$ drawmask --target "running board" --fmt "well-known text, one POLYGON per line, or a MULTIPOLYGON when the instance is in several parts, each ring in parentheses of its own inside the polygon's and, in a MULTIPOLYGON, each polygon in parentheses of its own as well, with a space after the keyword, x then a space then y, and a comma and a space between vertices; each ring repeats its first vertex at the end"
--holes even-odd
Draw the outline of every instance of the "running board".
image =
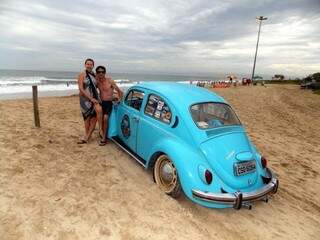
POLYGON ((146 161, 139 156, 135 153, 127 146, 125 144, 118 136, 113 136, 115 137, 110 138, 114 143, 127 153, 133 158, 140 164, 144 167, 146 168, 146 161))

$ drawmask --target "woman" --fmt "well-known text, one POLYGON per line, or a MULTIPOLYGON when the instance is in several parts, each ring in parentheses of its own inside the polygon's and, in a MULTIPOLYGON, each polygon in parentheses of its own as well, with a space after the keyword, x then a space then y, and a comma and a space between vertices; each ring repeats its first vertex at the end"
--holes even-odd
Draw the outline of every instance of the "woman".
MULTIPOLYGON (((96 124, 98 118, 100 127, 101 125, 100 119, 102 119, 102 111, 101 107, 99 103, 99 95, 97 89, 97 82, 95 76, 93 72, 94 62, 92 59, 85 59, 85 71, 81 72, 78 77, 78 82, 80 102, 80 106, 82 114, 84 119, 85 131, 85 135, 77 144, 83 144, 87 143, 92 134, 92 133, 94 131, 96 124)), ((100 131, 100 136, 102 136, 101 130, 100 131)))

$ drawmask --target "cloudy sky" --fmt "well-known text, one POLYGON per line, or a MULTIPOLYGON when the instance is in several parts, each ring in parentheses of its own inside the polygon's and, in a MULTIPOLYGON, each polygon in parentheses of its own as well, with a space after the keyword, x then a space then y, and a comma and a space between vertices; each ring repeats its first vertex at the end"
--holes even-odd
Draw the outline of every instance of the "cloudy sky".
POLYGON ((232 73, 251 74, 258 28, 255 17, 262 15, 269 18, 263 22, 258 55, 256 73, 272 75, 278 72, 287 76, 301 76, 320 71, 320 0, 232 0, 119 0, 115 1, 105 0, 76 0, 72 1, 60 0, 0 0, 0 69, 64 70, 77 71, 82 68, 83 60, 87 57, 93 57, 98 64, 108 65, 112 72, 145 72, 187 74, 232 73))

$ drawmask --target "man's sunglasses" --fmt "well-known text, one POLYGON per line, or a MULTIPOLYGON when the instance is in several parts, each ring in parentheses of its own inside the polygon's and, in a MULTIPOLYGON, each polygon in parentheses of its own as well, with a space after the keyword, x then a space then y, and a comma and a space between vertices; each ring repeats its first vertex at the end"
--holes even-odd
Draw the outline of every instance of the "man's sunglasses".
POLYGON ((95 73, 99 74, 101 73, 105 74, 105 71, 98 71, 95 73))

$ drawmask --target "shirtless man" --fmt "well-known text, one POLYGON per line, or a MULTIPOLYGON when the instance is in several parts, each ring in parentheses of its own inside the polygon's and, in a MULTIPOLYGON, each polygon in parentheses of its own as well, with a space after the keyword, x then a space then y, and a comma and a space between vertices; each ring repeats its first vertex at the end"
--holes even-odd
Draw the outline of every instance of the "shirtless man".
POLYGON ((101 131, 103 134, 100 140, 99 145, 102 146, 106 144, 107 131, 108 125, 108 121, 110 114, 112 110, 112 101, 114 100, 113 95, 115 89, 116 91, 118 96, 117 101, 120 101, 123 95, 123 93, 113 80, 112 80, 110 76, 106 75, 106 68, 103 66, 98 66, 96 69, 96 73, 97 85, 100 93, 102 112, 101 127, 101 131))

